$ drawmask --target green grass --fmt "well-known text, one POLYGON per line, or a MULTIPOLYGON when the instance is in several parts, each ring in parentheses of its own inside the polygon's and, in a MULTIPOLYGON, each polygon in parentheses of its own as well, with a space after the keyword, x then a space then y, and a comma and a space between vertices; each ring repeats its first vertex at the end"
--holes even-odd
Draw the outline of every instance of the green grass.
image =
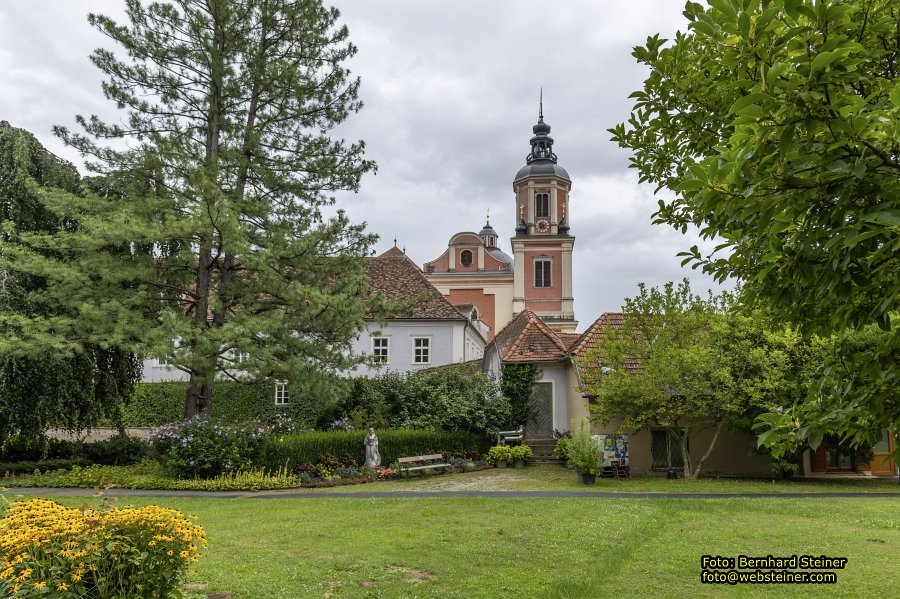
MULTIPOLYGON (((491 469, 474 472, 412 477, 375 483, 303 490, 312 493, 386 491, 496 491, 501 490, 524 491, 590 491, 693 493, 774 493, 797 492, 887 492, 900 494, 900 486, 896 481, 858 478, 822 480, 762 480, 730 479, 670 480, 660 477, 637 477, 629 479, 598 479, 596 485, 588 487, 579 483, 573 470, 554 465, 538 465, 520 469, 491 469)), ((112 485, 124 488, 190 490, 225 490, 296 489, 299 482, 296 476, 262 476, 258 473, 244 473, 236 477, 224 477, 219 480, 177 480, 167 477, 157 464, 146 462, 130 466, 97 466, 39 475, 24 474, 0 479, 0 485, 8 487, 76 487, 92 488, 112 485)))
POLYGON ((578 482, 575 472, 557 465, 537 465, 519 469, 492 469, 475 472, 411 478, 360 485, 311 490, 319 493, 340 492, 394 491, 486 490, 539 491, 599 491, 665 493, 785 493, 808 492, 887 492, 900 494, 900 485, 894 480, 853 478, 822 480, 773 480, 729 479, 669 480, 663 477, 635 477, 627 479, 597 479, 595 486, 586 486, 578 482))
MULTIPOLYGON (((208 534, 210 550, 188 582, 209 591, 232 591, 235 598, 346 597, 685 597, 754 597, 759 595, 809 597, 894 597, 900 581, 897 557, 900 552, 900 515, 897 499, 718 499, 714 500, 498 499, 343 499, 323 497, 304 499, 128 499, 137 506, 153 502, 198 515, 208 534), (701 586, 699 561, 704 552, 724 556, 813 554, 847 557, 850 561, 834 586, 777 585, 701 586)), ((83 499, 65 498, 67 504, 78 505, 83 499)))

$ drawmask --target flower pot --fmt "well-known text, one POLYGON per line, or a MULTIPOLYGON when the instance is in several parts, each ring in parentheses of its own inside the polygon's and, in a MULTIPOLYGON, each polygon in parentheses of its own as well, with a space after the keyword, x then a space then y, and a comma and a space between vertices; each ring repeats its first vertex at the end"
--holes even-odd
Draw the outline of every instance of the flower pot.
POLYGON ((585 485, 594 485, 596 481, 596 474, 585 473, 581 473, 581 482, 585 485))
POLYGON ((506 468, 507 466, 507 461, 505 460, 497 460, 494 465, 498 468, 506 468))
POLYGON ((791 470, 785 469, 783 470, 782 471, 782 476, 784 480, 791 480, 794 478, 795 474, 795 470, 791 470))
POLYGON ((522 460, 518 460, 514 461, 514 467, 517 468, 524 468, 525 466, 525 462, 522 460))

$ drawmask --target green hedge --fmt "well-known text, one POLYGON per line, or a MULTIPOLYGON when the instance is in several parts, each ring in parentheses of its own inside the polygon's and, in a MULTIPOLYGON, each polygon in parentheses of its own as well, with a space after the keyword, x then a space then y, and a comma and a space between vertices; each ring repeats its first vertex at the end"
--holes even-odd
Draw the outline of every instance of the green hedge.
MULTIPOLYGON (((272 472, 284 467, 293 469, 300 465, 320 463, 322 455, 329 455, 339 459, 352 458, 363 465, 365 457, 364 439, 366 430, 353 431, 309 432, 265 438, 261 448, 259 465, 272 472)), ((491 443, 485 438, 469 432, 451 431, 402 430, 377 430, 382 466, 387 466, 399 457, 438 453, 457 455, 483 454, 491 443)))
MULTIPOLYGON (((213 387, 212 417, 223 422, 244 422, 257 419, 267 420, 279 413, 288 415, 302 426, 312 428, 318 417, 321 402, 311 399, 299 387, 289 386, 290 402, 280 407, 274 404, 274 384, 269 382, 240 383, 233 381, 217 381, 213 387)), ((137 383, 131 400, 122 407, 123 424, 127 427, 146 427, 182 421, 184 413, 184 407, 188 384, 184 382, 137 383)))

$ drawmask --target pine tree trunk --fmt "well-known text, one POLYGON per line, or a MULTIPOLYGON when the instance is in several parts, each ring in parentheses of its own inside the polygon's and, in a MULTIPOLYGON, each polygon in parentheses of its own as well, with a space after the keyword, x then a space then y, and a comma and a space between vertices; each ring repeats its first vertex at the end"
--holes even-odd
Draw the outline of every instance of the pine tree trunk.
MULTIPOLYGON (((221 11, 223 6, 216 4, 211 7, 210 13, 213 19, 214 40, 212 46, 206 129, 205 154, 206 176, 217 185, 220 135, 223 104, 224 61, 225 43, 221 11)), ((201 414, 210 414, 214 379, 217 367, 218 350, 211 354, 205 348, 198 348, 196 336, 191 342, 191 372, 185 407, 185 417, 189 418, 201 414)), ((222 292, 212 288, 212 272, 214 267, 213 250, 215 231, 200 237, 193 321, 195 336, 203 335, 204 329, 210 326, 210 300, 213 293, 222 292)))

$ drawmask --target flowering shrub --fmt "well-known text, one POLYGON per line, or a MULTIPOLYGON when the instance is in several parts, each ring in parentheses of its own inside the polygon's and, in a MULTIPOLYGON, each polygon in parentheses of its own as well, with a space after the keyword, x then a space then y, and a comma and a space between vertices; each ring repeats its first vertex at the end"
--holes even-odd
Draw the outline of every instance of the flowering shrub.
POLYGON ((224 473, 229 473, 250 468, 259 449, 260 440, 264 433, 264 428, 259 422, 241 425, 223 425, 205 416, 198 416, 184 422, 163 425, 151 431, 151 441, 164 467, 178 478, 209 478, 224 473))
POLYGON ((169 597, 178 587, 180 578, 190 564, 197 561, 206 545, 204 529, 177 511, 155 506, 136 508, 112 509, 106 512, 68 508, 54 501, 35 499, 14 503, 5 510, 0 521, 0 551, 2 555, 0 589, 4 597, 169 597))

